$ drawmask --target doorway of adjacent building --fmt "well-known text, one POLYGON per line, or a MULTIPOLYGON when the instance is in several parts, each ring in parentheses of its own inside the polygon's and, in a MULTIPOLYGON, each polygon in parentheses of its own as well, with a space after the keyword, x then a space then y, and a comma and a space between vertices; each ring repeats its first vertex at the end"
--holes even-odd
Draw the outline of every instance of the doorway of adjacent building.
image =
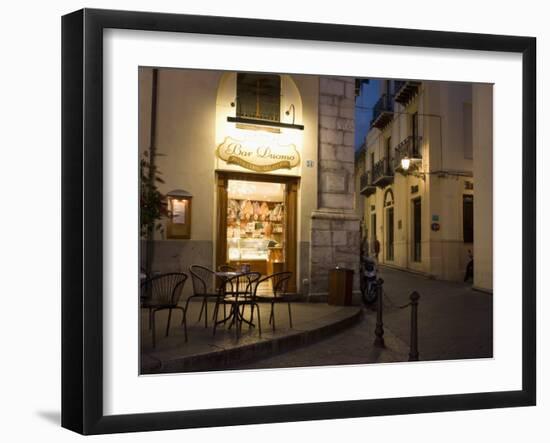
POLYGON ((384 239, 385 247, 385 261, 394 261, 394 195, 392 189, 388 188, 384 195, 385 235, 384 239))
POLYGON ((412 200, 413 226, 413 245, 412 255, 413 261, 417 262, 421 262, 421 198, 416 199, 412 200))
POLYGON ((375 242, 377 238, 376 231, 377 233, 376 218, 376 213, 372 212, 371 213, 371 236, 370 240, 371 248, 371 253, 376 254, 375 246, 375 242))
POLYGON ((394 208, 390 207, 386 209, 386 227, 387 225, 386 232, 386 260, 390 261, 394 261, 394 208))
POLYGON ((473 243, 474 239, 474 235, 473 231, 474 227, 473 206, 474 196, 469 194, 467 195, 463 195, 463 239, 464 243, 473 243))
POLYGON ((284 177, 258 174, 218 172, 218 218, 216 266, 227 265, 237 268, 245 264, 250 266, 251 271, 258 272, 263 276, 285 271, 291 271, 293 276, 289 284, 289 291, 296 292, 297 210, 297 199, 298 179, 293 177, 284 177))

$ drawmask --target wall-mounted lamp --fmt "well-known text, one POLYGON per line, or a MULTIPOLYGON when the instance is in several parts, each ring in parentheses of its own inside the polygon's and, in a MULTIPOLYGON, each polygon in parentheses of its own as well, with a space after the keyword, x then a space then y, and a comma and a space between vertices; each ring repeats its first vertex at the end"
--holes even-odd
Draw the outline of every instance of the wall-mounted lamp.
POLYGON ((295 108, 294 104, 291 104, 289 108, 285 111, 285 115, 290 115, 290 111, 292 110, 292 122, 293 126, 295 123, 295 108))
POLYGON ((404 172, 407 172, 409 169, 411 161, 406 155, 405 157, 401 159, 401 166, 404 172))
POLYGON ((180 239, 189 239, 191 236, 191 221, 192 199, 192 194, 187 191, 179 189, 175 189, 167 193, 170 217, 167 227, 167 238, 180 239))
POLYGON ((426 174, 423 172, 418 170, 417 164, 422 161, 419 159, 412 159, 405 155, 401 160, 400 166, 403 174, 406 175, 412 175, 420 178, 425 181, 426 174), (415 168, 411 168, 412 165, 415 168))

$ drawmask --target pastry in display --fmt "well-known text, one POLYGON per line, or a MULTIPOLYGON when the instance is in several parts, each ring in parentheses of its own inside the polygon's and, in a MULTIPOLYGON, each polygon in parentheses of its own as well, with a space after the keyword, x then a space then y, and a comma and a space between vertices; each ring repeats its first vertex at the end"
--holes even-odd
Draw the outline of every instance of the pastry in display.
POLYGON ((268 204, 265 201, 261 203, 260 210, 260 216, 261 220, 266 220, 270 212, 268 204))

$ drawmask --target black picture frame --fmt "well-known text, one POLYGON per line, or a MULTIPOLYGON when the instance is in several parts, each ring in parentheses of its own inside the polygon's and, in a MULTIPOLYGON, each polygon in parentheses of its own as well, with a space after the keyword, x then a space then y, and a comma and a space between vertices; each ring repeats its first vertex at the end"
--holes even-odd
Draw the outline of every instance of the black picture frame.
POLYGON ((536 38, 525 37, 401 29, 204 16, 85 9, 63 16, 62 21, 62 426, 83 434, 95 434, 343 418, 536 405, 536 38), (274 405, 105 416, 103 412, 102 273, 102 237, 103 83, 103 31, 108 28, 340 42, 509 52, 522 54, 522 172, 523 274, 521 302, 522 316, 522 390, 476 393, 298 404, 274 405))

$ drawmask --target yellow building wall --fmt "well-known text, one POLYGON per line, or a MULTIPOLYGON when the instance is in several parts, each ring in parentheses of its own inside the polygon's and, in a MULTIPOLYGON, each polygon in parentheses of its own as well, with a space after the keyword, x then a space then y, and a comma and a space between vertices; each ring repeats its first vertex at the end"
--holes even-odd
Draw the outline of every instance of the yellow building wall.
MULTIPOLYGON (((184 189, 193 195, 191 240, 165 240, 161 233, 156 233, 155 267, 163 271, 186 271, 190 263, 198 263, 214 266, 214 249, 217 236, 215 178, 215 169, 251 172, 239 166, 229 165, 215 157, 217 143, 222 135, 219 122, 227 123, 225 118, 233 112, 229 103, 235 99, 235 74, 221 71, 172 69, 158 69, 157 136, 157 165, 165 182, 158 185, 162 193, 177 189, 184 189)), ((305 128, 299 135, 301 162, 300 166, 290 171, 281 169, 271 173, 301 176, 298 207, 298 269, 307 268, 309 245, 310 215, 317 205, 317 144, 319 80, 317 76, 295 75, 283 77, 283 92, 293 91, 281 102, 281 110, 285 109, 286 104, 301 99, 300 108, 296 115, 296 123, 303 123, 305 128), (308 159, 312 162, 310 167, 306 166, 308 159)), ((152 68, 141 68, 139 78, 139 155, 149 148, 152 76, 152 68)))
MULTIPOLYGON (((463 195, 477 194, 479 186, 476 179, 475 190, 467 189, 466 182, 474 183, 473 162, 475 144, 471 140, 475 128, 465 129, 474 119, 471 112, 473 99, 472 84, 429 82, 423 82, 415 99, 405 107, 396 103, 394 117, 388 126, 381 131, 376 129, 369 131, 366 140, 365 170, 370 171, 373 152, 375 162, 385 156, 385 142, 390 135, 392 148, 412 133, 412 114, 418 112, 418 127, 423 158, 419 170, 427 174, 406 175, 396 172, 392 184, 383 189, 377 188, 375 193, 365 200, 364 215, 369 233, 370 248, 372 252, 372 225, 371 208, 374 204, 377 219, 376 236, 381 244, 379 259, 381 263, 415 271, 446 280, 462 280, 469 257, 468 250, 473 250, 473 243, 464 243, 463 228, 463 195), (384 205, 384 196, 388 189, 392 190, 394 197, 394 259, 390 261, 387 255, 387 211, 384 205), (421 198, 421 262, 413 262, 413 226, 412 200, 421 198), (439 223, 440 230, 431 230, 432 223, 439 223), (412 192, 412 186, 417 186, 417 192, 412 192)), ((477 235, 482 215, 476 216, 479 207, 476 195, 474 201, 474 235, 480 245, 485 245, 487 232, 477 235)))
POLYGON ((476 178, 474 208, 474 286, 481 289, 492 291, 493 287, 493 92, 492 85, 474 85, 473 94, 474 99, 473 108, 473 114, 474 174, 476 178))

